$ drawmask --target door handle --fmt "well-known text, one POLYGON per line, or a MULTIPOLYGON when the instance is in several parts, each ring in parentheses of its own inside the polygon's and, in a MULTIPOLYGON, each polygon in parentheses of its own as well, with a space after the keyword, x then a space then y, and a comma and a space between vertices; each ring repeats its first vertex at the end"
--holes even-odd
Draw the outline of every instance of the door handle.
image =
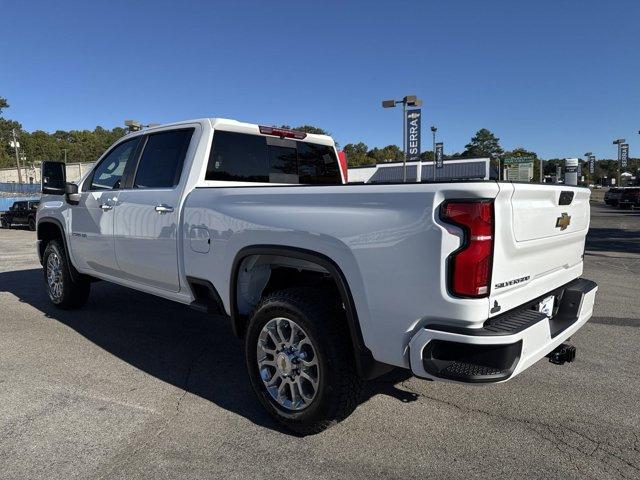
POLYGON ((113 206, 108 204, 100 204, 99 207, 104 211, 108 211, 113 209, 113 206))
POLYGON ((161 204, 154 207, 156 212, 161 214, 170 213, 174 211, 174 208, 170 206, 163 204, 161 204))

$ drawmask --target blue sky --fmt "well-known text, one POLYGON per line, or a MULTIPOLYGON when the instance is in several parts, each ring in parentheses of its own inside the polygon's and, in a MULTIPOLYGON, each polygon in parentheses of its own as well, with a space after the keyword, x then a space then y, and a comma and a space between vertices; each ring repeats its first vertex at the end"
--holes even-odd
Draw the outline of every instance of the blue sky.
POLYGON ((262 124, 312 124, 328 129, 341 144, 360 140, 373 147, 401 142, 401 111, 381 109, 380 100, 414 93, 423 98, 423 149, 430 149, 430 124, 437 124, 446 152, 461 151, 475 131, 485 126, 496 133, 506 149, 524 145, 546 158, 576 156, 592 151, 601 158, 616 155, 611 140, 624 136, 631 145, 631 157, 640 153, 640 1, 487 0, 483 1, 234 1, 121 1, 41 2, 0 0, 0 92, 12 105, 5 115, 21 122, 27 130, 78 129, 121 125, 126 117, 148 122, 164 122, 216 115, 262 124))

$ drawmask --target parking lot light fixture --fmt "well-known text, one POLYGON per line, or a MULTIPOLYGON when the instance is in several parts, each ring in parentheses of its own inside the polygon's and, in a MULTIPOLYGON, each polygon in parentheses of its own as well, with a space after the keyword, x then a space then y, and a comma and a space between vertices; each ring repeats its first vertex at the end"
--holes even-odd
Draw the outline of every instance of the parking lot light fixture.
POLYGON ((414 95, 407 95, 401 100, 382 100, 382 108, 392 108, 399 104, 403 104, 403 114, 402 118, 403 128, 403 182, 406 182, 406 120, 407 108, 408 106, 415 107, 419 107, 423 104, 422 100, 418 98, 414 95))
POLYGON ((125 120, 124 124, 127 129, 129 133, 138 131, 142 129, 142 126, 140 122, 135 120, 125 120))

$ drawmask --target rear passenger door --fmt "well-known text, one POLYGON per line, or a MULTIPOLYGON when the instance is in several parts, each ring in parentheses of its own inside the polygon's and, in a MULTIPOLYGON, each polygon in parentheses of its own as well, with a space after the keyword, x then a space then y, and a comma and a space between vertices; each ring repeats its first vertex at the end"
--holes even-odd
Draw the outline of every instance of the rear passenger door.
POLYGON ((115 210, 114 231, 116 260, 122 277, 139 283, 170 291, 180 290, 178 258, 178 237, 180 204, 184 181, 181 182, 184 166, 194 134, 195 128, 182 128, 162 131, 145 136, 144 143, 137 167, 118 197, 118 201, 115 210))

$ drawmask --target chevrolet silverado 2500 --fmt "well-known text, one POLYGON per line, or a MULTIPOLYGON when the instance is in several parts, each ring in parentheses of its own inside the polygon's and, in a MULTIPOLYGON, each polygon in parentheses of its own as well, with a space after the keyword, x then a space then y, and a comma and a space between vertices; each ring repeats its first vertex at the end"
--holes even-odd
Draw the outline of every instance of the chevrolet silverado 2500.
POLYGON ((49 298, 59 308, 78 308, 86 302, 93 280, 105 280, 229 317, 234 333, 244 338, 246 365, 253 389, 263 406, 279 421, 299 433, 315 433, 348 415, 356 406, 361 383, 394 367, 409 368, 414 375, 429 380, 475 383, 505 382, 545 356, 557 364, 572 360, 576 350, 565 342, 591 317, 597 285, 582 277, 584 244, 590 221, 589 190, 583 188, 488 181, 477 182, 347 185, 331 137, 218 119, 203 119, 150 128, 126 135, 110 148, 78 184, 66 183, 61 163, 43 163, 43 196, 37 215, 38 248, 49 298))

